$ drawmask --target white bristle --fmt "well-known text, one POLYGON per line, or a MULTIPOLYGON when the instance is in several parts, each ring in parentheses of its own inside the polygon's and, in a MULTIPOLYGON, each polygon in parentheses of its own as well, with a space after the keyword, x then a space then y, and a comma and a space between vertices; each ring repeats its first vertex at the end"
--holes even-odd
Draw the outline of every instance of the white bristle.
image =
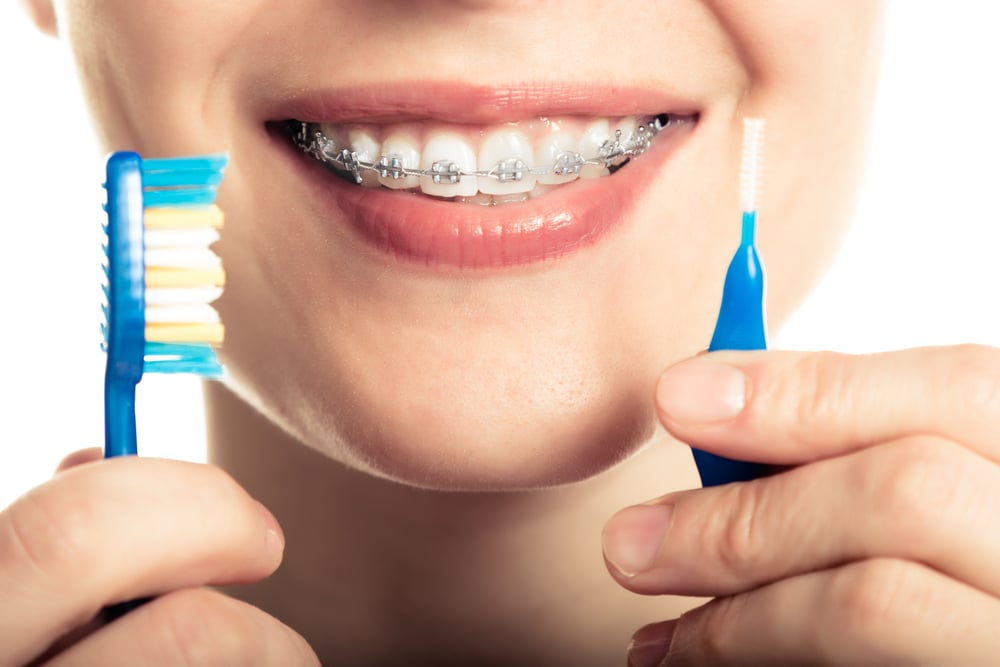
POLYGON ((147 307, 158 306, 165 306, 196 303, 210 304, 220 297, 223 291, 221 287, 207 286, 209 287, 163 288, 148 287, 145 292, 145 300, 147 307))
POLYGON ((194 269, 215 267, 221 265, 221 259, 207 247, 194 247, 147 248, 145 254, 145 262, 147 267, 165 267, 188 268, 194 269))
POLYGON ((208 227, 199 227, 195 228, 169 229, 146 229, 144 235, 144 241, 146 249, 155 248, 184 247, 200 247, 207 248, 220 239, 219 234, 215 229, 208 227))
POLYGON ((740 203, 742 212, 753 212, 757 210, 758 201, 760 196, 762 155, 765 121, 759 118, 745 118, 743 126, 743 140, 740 173, 740 203))
POLYGON ((146 320, 147 324, 162 323, 210 323, 219 321, 219 316, 217 311, 208 304, 194 304, 163 306, 152 306, 145 308, 146 320))

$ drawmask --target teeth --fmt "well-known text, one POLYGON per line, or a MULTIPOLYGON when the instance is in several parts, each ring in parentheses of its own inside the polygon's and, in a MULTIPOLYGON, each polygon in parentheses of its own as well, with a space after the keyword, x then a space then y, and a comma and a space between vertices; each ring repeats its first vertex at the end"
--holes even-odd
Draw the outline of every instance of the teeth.
POLYGON ((479 193, 472 197, 458 197, 457 200, 463 203, 471 204, 481 206, 494 206, 494 196, 486 194, 479 193))
POLYGON ((379 162, 380 170, 378 180, 383 186, 394 189, 416 189, 419 185, 419 177, 402 175, 401 169, 419 170, 421 158, 418 142, 414 133, 403 131, 392 132, 382 143, 382 158, 379 162))
POLYGON ((528 192, 521 192, 517 193, 513 193, 504 195, 493 195, 493 205, 499 205, 509 203, 517 203, 527 201, 530 197, 528 192))
MULTIPOLYGON (((631 142, 636 134, 638 124, 635 116, 630 116, 621 119, 611 130, 610 135, 611 141, 618 141, 620 145, 626 145, 631 142)), ((627 158, 621 157, 612 161, 612 165, 617 166, 625 162, 627 158)))
POLYGON ((544 139, 537 151, 536 160, 538 164, 557 165, 557 170, 537 176, 537 183, 548 185, 567 183, 579 177, 579 173, 582 167, 583 154, 579 152, 577 142, 574 137, 564 130, 558 130, 544 139))
POLYGON ((542 196, 555 189, 553 185, 539 184, 534 189, 530 194, 530 197, 533 198, 542 196))
POLYGON ((450 133, 436 133, 431 135, 425 145, 421 158, 421 170, 430 170, 434 175, 420 176, 420 188, 425 194, 446 197, 470 197, 475 195, 479 189, 477 177, 473 175, 462 175, 458 172, 473 172, 476 168, 476 156, 473 148, 458 135, 450 133))
MULTIPOLYGON (((363 129, 353 129, 348 132, 347 140, 358 161, 366 163, 373 163, 378 161, 383 152, 382 146, 373 134, 363 129)), ((380 183, 378 173, 368 170, 361 170, 357 175, 360 179, 360 185, 367 187, 378 187, 380 183)))
POLYGON ((479 153, 478 166, 479 171, 495 174, 495 177, 479 178, 479 192, 496 195, 506 195, 531 192, 535 184, 536 177, 529 173, 530 166, 535 164, 531 142, 523 133, 513 130, 499 130, 487 136, 482 142, 479 153))
MULTIPOLYGON (((594 156, 599 155, 611 136, 608 120, 604 119, 598 119, 586 127, 579 141, 577 151, 583 156, 594 156)), ((604 165, 596 164, 588 164, 583 166, 580 172, 580 178, 589 179, 599 178, 609 173, 604 165)))
POLYGON ((494 206, 509 203, 516 203, 526 201, 533 198, 542 196, 552 190, 556 186, 548 185, 537 185, 528 193, 517 193, 506 195, 492 195, 480 193, 472 197, 459 197, 455 199, 459 202, 481 206, 494 206))
POLYGON ((314 125, 289 120, 292 141, 304 151, 342 175, 366 187, 381 187, 422 192, 427 195, 487 206, 538 196, 539 187, 546 189, 581 178, 594 179, 608 175, 630 159, 644 153, 657 133, 691 121, 693 117, 662 114, 656 116, 584 119, 579 117, 545 118, 488 128, 454 125, 431 128, 414 123, 385 126, 376 124, 314 125))

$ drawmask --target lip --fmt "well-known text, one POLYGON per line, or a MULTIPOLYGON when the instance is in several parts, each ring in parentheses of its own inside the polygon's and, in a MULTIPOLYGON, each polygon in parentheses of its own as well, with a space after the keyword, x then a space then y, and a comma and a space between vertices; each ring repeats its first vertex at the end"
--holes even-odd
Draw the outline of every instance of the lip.
POLYGON ((594 86, 470 87, 447 84, 410 85, 404 88, 385 86, 305 93, 269 110, 267 126, 272 139, 302 178, 322 210, 333 212, 334 224, 339 220, 370 247, 393 259, 435 268, 468 271, 514 267, 554 259, 595 243, 627 219, 629 211, 653 181, 670 155, 691 137, 698 126, 696 109, 690 102, 620 88, 611 102, 594 97, 594 86), (402 191, 357 186, 333 175, 317 161, 295 148, 273 121, 285 118, 314 122, 390 122, 419 119, 484 124, 529 117, 579 114, 597 117, 662 113, 690 113, 695 120, 655 139, 650 149, 614 174, 593 180, 577 179, 533 200, 490 207, 442 201, 402 191))
POLYGON ((262 102, 259 114, 266 120, 276 121, 291 118, 302 121, 319 123, 370 122, 382 123, 432 119, 449 123, 488 124, 541 116, 580 115, 604 117, 638 115, 655 115, 662 112, 692 115, 700 111, 704 104, 668 91, 609 84, 551 82, 484 86, 432 81, 419 82, 401 81, 359 87, 315 89, 300 91, 262 102))

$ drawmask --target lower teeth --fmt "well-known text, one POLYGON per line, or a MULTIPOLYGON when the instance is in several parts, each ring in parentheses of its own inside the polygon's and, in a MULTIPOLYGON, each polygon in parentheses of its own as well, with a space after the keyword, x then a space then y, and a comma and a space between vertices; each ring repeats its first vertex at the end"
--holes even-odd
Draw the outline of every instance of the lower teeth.
POLYGON ((546 194, 558 186, 550 185, 542 185, 538 184, 531 192, 510 194, 506 195, 492 195, 481 193, 471 197, 456 197, 452 198, 444 197, 432 197, 446 201, 452 201, 474 205, 487 207, 513 203, 520 203, 546 194))

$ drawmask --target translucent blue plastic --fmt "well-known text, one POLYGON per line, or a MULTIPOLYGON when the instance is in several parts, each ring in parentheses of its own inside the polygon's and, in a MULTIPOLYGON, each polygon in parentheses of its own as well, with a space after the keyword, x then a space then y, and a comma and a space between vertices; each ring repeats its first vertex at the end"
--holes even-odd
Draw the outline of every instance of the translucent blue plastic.
POLYGON ((107 355, 105 379, 105 457, 137 454, 135 408, 136 387, 145 372, 172 373, 191 373, 206 377, 219 376, 222 370, 211 347, 201 344, 169 344, 145 340, 144 208, 167 206, 204 206, 213 202, 227 159, 224 155, 143 161, 137 153, 119 152, 109 156, 106 166, 106 266, 104 344, 107 355))
MULTIPOLYGON (((708 350, 760 350, 767 348, 765 310, 766 284, 764 271, 755 246, 756 212, 744 212, 742 222, 742 240, 728 268, 724 285, 722 301, 715 329, 708 350)), ((704 486, 714 486, 737 481, 745 481, 765 475, 772 469, 767 465, 733 460, 695 449, 694 459, 704 486)))

